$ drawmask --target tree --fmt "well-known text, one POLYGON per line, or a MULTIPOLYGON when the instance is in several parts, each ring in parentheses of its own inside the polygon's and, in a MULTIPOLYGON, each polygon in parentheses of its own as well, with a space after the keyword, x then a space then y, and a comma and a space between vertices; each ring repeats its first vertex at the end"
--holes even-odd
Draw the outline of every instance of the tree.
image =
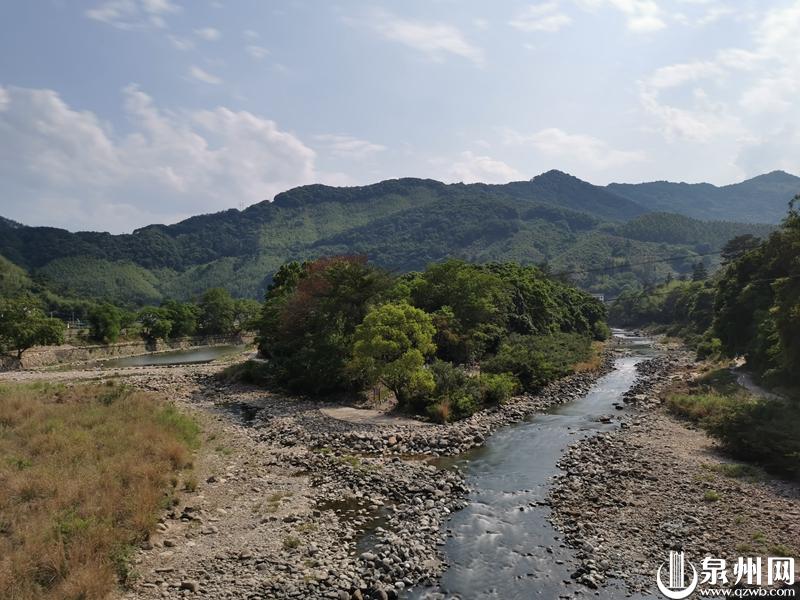
POLYGON ((693 281, 697 282, 706 280, 708 277, 708 273, 707 269, 705 265, 702 261, 698 261, 693 267, 692 278, 693 281))
POLYGON ((251 299, 239 299, 235 301, 234 310, 234 328, 237 333, 244 331, 251 331, 257 328, 261 312, 262 305, 258 301, 251 299))
POLYGON ((167 339, 172 332, 173 324, 170 320, 167 310, 157 307, 145 307, 139 311, 139 318, 142 327, 141 334, 144 339, 153 342, 160 338, 167 339))
POLYGON ((386 273, 368 264, 364 257, 342 256, 318 260, 305 264, 302 271, 278 286, 273 286, 267 294, 259 327, 259 352, 270 361, 269 367, 276 381, 295 391, 323 394, 357 388, 361 385, 346 372, 346 365, 352 351, 353 337, 356 327, 361 323, 371 304, 376 302, 388 291, 392 282, 386 273))
POLYGON ((16 350, 17 357, 20 361, 25 350, 36 345, 53 345, 63 343, 65 326, 61 320, 54 318, 47 317, 35 299, 27 296, 14 299, 0 299, 0 351, 5 352, 16 350))
POLYGON ((184 303, 171 299, 162 302, 161 307, 167 319, 171 321, 172 325, 170 333, 171 337, 186 337, 194 335, 197 329, 197 325, 199 310, 197 305, 190 303, 184 303))
POLYGON ((103 343, 112 343, 117 341, 121 330, 122 322, 122 311, 113 305, 105 303, 91 307, 87 315, 89 326, 91 339, 103 343))
POLYGON ((735 237, 729 240, 722 248, 721 253, 722 264, 726 265, 748 252, 758 247, 760 243, 760 239, 752 234, 743 234, 735 237))
POLYGON ((222 288, 211 288, 204 293, 199 303, 199 309, 198 330, 205 335, 225 335, 234 331, 235 303, 229 292, 222 288))
POLYGON ((432 374, 424 367, 426 358, 434 353, 436 349, 433 340, 435 329, 430 315, 405 303, 390 303, 372 308, 356 330, 350 368, 372 384, 378 380, 394 393, 400 404, 408 404, 414 397, 433 391, 435 383, 432 374))

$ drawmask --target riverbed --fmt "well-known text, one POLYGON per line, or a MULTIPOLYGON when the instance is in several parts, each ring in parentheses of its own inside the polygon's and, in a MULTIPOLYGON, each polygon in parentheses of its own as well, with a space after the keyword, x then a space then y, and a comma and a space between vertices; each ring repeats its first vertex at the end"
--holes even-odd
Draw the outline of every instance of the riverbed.
MULTIPOLYGON (((440 463, 445 466, 459 466, 471 491, 468 506, 454 515, 447 525, 448 540, 442 550, 450 566, 441 577, 440 592, 466 599, 497 599, 570 597, 579 590, 601 598, 618 598, 626 595, 622 587, 612 585, 596 592, 575 584, 570 577, 577 565, 575 552, 564 545, 561 536, 550 523, 546 501, 550 480, 558 471, 557 462, 568 446, 582 437, 618 428, 615 403, 622 404, 622 395, 636 380, 636 364, 654 355, 650 341, 618 332, 617 337, 629 350, 630 354, 616 359, 613 371, 598 380, 588 394, 570 403, 558 406, 525 422, 495 432, 483 447, 440 463)), ((432 589, 411 592, 408 598, 419 599, 431 595, 432 589)))

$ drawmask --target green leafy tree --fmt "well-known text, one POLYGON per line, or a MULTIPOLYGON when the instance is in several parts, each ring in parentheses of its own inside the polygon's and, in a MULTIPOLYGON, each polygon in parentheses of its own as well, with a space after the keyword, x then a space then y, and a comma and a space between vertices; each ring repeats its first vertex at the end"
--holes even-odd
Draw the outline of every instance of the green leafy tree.
POLYGON ((170 333, 171 337, 188 337, 194 335, 197 330, 197 324, 199 312, 199 307, 191 303, 185 303, 172 299, 168 299, 161 303, 161 308, 165 317, 170 321, 172 325, 170 333))
POLYGON ((92 306, 88 311, 87 318, 89 325, 89 335, 92 340, 106 344, 116 342, 119 337, 122 327, 123 311, 113 305, 108 303, 92 306))
POLYGON ((251 331, 258 328, 259 320, 261 315, 262 305, 258 301, 251 299, 240 299, 235 300, 234 311, 235 309, 234 323, 234 328, 237 333, 245 331, 251 331))
POLYGON ((49 317, 43 312, 38 302, 31 297, 25 296, 19 298, 9 299, 0 298, 0 351, 5 352, 16 351, 17 358, 21 361, 24 351, 36 345, 54 345, 63 343, 65 326, 61 320, 49 317))
POLYGON ((236 314, 235 302, 228 291, 222 288, 211 288, 202 295, 199 304, 198 330, 205 335, 225 335, 233 332, 236 314))
POLYGON ((354 332, 365 316, 371 303, 375 302, 390 288, 391 280, 383 271, 369 265, 364 257, 334 257, 315 261, 302 265, 302 272, 271 288, 267 294, 259 329, 259 350, 270 362, 270 368, 277 382, 293 390, 321 394, 357 388, 362 385, 346 372, 346 364, 351 354, 354 332))
POLYGON ((156 307, 145 307, 139 311, 138 317, 141 324, 141 334, 144 339, 153 342, 158 339, 168 339, 172 331, 173 324, 169 317, 168 311, 162 308, 156 307))
POLYGON ((389 303, 372 308, 356 329, 350 368, 370 383, 379 381, 394 393, 400 404, 407 404, 416 397, 434 391, 433 375, 424 367, 426 357, 432 355, 436 350, 433 340, 435 329, 430 315, 419 309, 404 303, 389 303))

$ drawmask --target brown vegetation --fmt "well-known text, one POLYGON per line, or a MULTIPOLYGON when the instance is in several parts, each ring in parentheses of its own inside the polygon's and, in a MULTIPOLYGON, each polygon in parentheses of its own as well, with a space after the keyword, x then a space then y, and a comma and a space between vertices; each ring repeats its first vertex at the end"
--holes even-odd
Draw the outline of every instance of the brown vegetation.
POLYGON ((147 539, 161 509, 168 504, 178 483, 178 472, 191 467, 192 449, 197 443, 199 431, 194 422, 154 396, 110 383, 103 385, 58 386, 54 385, 0 386, 0 588, 0 597, 10 600, 93 600, 103 598, 119 583, 129 580, 128 559, 135 544, 147 539))

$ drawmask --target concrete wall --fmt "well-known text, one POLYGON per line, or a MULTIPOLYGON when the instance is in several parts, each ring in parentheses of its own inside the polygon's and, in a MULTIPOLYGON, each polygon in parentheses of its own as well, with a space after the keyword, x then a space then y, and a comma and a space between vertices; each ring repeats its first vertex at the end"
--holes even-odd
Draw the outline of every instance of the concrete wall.
POLYGON ((76 346, 70 345, 33 347, 24 352, 21 363, 14 357, 0 355, 0 370, 28 369, 63 364, 76 363, 140 355, 156 352, 189 348, 202 346, 251 343, 254 336, 245 334, 238 336, 214 336, 179 338, 166 341, 159 340, 154 344, 138 341, 123 342, 107 345, 96 345, 76 346))

